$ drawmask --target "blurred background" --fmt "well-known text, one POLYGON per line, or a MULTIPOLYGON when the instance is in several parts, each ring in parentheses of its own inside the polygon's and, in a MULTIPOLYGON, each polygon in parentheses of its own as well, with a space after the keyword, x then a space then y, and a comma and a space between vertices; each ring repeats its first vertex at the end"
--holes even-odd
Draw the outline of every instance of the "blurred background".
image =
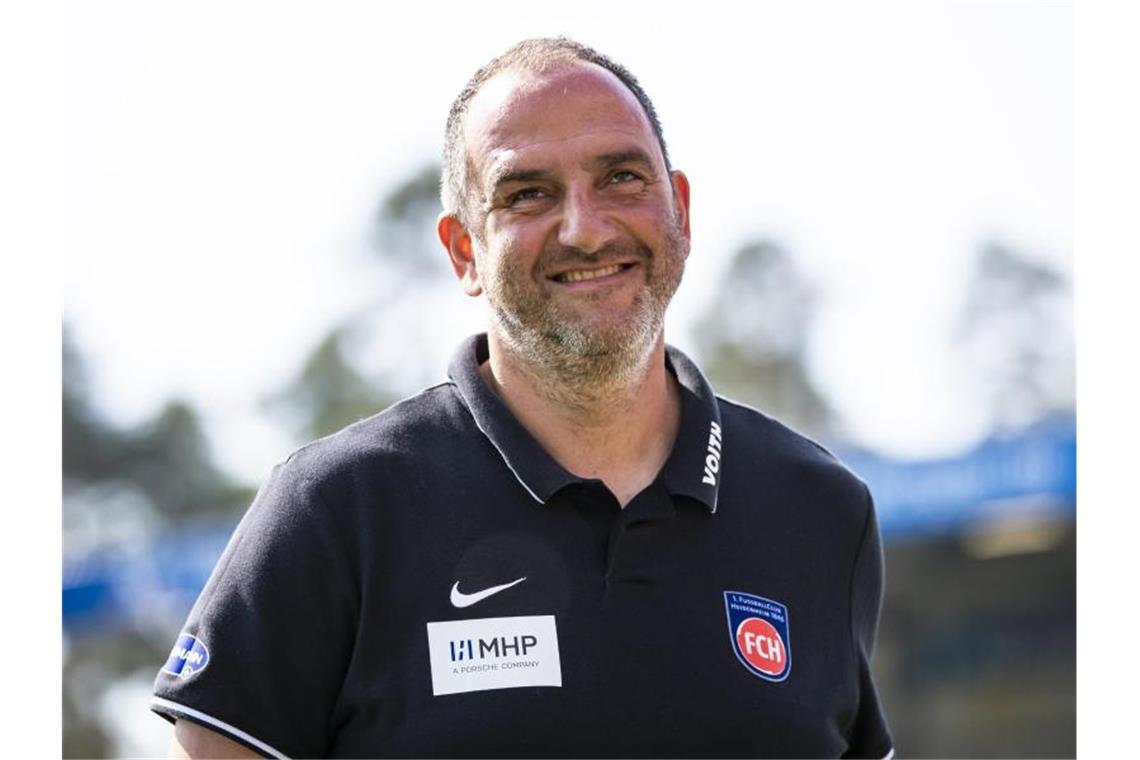
POLYGON ((658 107, 674 162, 693 182, 693 255, 667 324, 667 339, 697 359, 720 393, 758 407, 823 442, 868 482, 876 498, 886 550, 887 588, 875 666, 900 757, 1075 755, 1075 379, 1072 282, 1072 19, 1065 3, 785 4, 703 4, 699 18, 646 3, 576 3, 572 16, 505 4, 443 5, 74 2, 67 7, 67 237, 63 349, 63 754, 70 758, 163 755, 170 727, 147 711, 151 684, 206 576, 260 481, 295 448, 437 381, 459 339, 483 327, 481 304, 462 295, 434 238, 440 140, 449 103, 477 67, 522 37, 565 33, 608 53, 634 70, 658 107))

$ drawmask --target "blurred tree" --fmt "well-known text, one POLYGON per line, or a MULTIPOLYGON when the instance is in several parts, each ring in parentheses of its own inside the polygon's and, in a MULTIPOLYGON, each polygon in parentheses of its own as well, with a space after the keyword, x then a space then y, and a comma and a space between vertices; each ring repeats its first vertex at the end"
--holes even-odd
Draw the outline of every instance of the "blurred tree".
POLYGON ((814 289, 782 246, 768 239, 750 241, 735 252, 710 308, 696 321, 696 333, 702 356, 702 364, 719 393, 754 406, 810 436, 826 438, 835 433, 836 415, 811 380, 806 364, 806 344, 816 302, 814 289))
POLYGON ((205 515, 234 514, 246 506, 253 493, 252 489, 235 483, 215 465, 196 410, 178 400, 168 402, 155 417, 134 428, 118 428, 103 420, 90 400, 85 367, 66 325, 63 334, 63 429, 62 448, 65 518, 70 505, 93 509, 90 499, 69 500, 80 491, 97 486, 105 493, 109 484, 143 494, 151 510, 167 518, 181 520, 205 515))
POLYGON ((400 183, 383 198, 376 214, 372 233, 373 249, 383 260, 400 268, 402 275, 413 280, 436 278, 447 274, 447 260, 440 252, 436 231, 436 220, 440 211, 439 189, 441 176, 441 167, 435 163, 425 166, 400 183))
POLYGON ((117 463, 122 460, 126 443, 121 433, 102 421, 92 407, 88 394, 88 378, 85 366, 77 350, 69 328, 65 324, 62 339, 62 463, 65 489, 69 480, 92 481, 117 476, 117 463))
POLYGON ((396 398, 378 382, 370 382, 347 360, 343 346, 346 328, 338 328, 330 332, 312 352, 299 373, 290 383, 267 399, 268 408, 280 410, 295 434, 304 441, 328 435, 351 423, 369 416, 387 407, 396 398))
POLYGON ((978 395, 987 404, 994 427, 999 430, 1016 429, 1054 415, 1071 413, 1075 406, 1075 361, 1071 286, 1066 277, 1049 265, 1030 258, 999 242, 989 241, 980 245, 957 325, 956 336, 978 395))
MULTIPOLYGON (((249 503, 254 491, 230 480, 214 463, 196 411, 184 402, 170 401, 155 417, 135 427, 119 427, 105 420, 91 400, 87 372, 69 327, 65 323, 62 336, 62 452, 64 560, 94 552, 129 553, 168 525, 210 515, 235 515, 249 503)), ((158 635, 137 629, 131 621, 118 621, 114 627, 67 628, 62 691, 63 730, 62 753, 64 757, 104 757, 116 751, 98 713, 100 698, 110 684, 143 668, 158 668, 169 649, 168 631, 158 635)))
POLYGON ((430 163, 396 185, 379 203, 370 232, 370 243, 378 270, 370 275, 376 284, 375 295, 354 313, 332 328, 313 348, 296 377, 264 399, 264 408, 281 419, 300 442, 330 434, 353 422, 379 412, 421 382, 414 366, 428 338, 424 321, 416 318, 434 299, 443 284, 450 284, 447 264, 436 237, 436 219, 440 209, 439 194, 440 166, 430 163), (394 362, 402 372, 392 372, 394 362))
POLYGON ((154 418, 132 432, 130 443, 131 458, 129 467, 130 477, 141 486, 161 512, 173 519, 195 518, 209 515, 236 514, 245 509, 254 494, 249 487, 236 484, 215 465, 208 439, 203 431, 198 413, 185 402, 174 400, 166 403, 154 418))

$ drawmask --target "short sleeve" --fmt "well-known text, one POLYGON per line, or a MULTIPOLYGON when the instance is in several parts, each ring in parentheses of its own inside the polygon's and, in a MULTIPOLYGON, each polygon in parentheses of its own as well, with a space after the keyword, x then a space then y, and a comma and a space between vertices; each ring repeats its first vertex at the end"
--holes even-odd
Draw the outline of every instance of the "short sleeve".
POLYGON ((322 756, 329 745, 332 717, 352 650, 359 595, 354 585, 336 517, 320 498, 313 480, 296 473, 287 462, 274 470, 243 517, 188 618, 165 665, 156 677, 152 709, 170 721, 186 718, 225 735, 266 756, 322 756))
POLYGON ((853 758, 884 758, 893 754, 893 741, 883 713, 870 667, 877 631, 883 594, 884 568, 881 540, 872 497, 866 491, 867 513, 862 536, 852 575, 851 602, 851 623, 858 684, 858 707, 848 730, 848 747, 843 756, 853 758))

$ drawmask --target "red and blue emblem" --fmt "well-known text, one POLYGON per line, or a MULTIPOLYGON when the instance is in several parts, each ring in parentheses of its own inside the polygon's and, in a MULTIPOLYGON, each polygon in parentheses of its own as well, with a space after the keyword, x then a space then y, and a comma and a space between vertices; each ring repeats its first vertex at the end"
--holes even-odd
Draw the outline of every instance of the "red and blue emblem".
POLYGON ((791 654, 787 607, 781 603, 755 595, 725 590, 724 595, 730 638, 736 657, 749 672, 763 679, 775 682, 783 681, 788 677, 791 666, 791 654))

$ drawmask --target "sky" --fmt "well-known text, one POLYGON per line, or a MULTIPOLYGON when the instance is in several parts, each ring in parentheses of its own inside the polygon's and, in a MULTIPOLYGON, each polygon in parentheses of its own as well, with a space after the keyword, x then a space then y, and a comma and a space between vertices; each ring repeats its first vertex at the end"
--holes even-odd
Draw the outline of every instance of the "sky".
MULTIPOLYGON (((669 341, 700 356, 688 327, 709 299, 735 245, 759 235, 780 240, 827 297, 811 336, 812 373, 860 441, 889 455, 909 458, 947 454, 975 442, 985 425, 949 338, 975 250, 984 239, 998 239, 1071 275, 1073 240, 1073 59, 1071 9, 1061 3, 709 4, 681 13, 655 3, 578 2, 571 14, 504 3, 314 4, 101 2, 67 5, 64 312, 89 363, 100 406, 122 424, 141 421, 172 396, 186 397, 202 410, 223 465, 257 482, 293 447, 256 403, 291 377, 325 330, 380 291, 367 261, 369 224, 383 192, 436 157, 449 104, 475 68, 522 37, 566 34, 614 56, 636 74, 657 105, 674 162, 692 181, 693 255, 666 327, 669 341)), ((391 363, 415 348, 431 376, 441 376, 455 343, 481 324, 481 304, 465 298, 456 285, 454 296, 417 311, 431 339, 411 348, 393 337, 391 363)))

